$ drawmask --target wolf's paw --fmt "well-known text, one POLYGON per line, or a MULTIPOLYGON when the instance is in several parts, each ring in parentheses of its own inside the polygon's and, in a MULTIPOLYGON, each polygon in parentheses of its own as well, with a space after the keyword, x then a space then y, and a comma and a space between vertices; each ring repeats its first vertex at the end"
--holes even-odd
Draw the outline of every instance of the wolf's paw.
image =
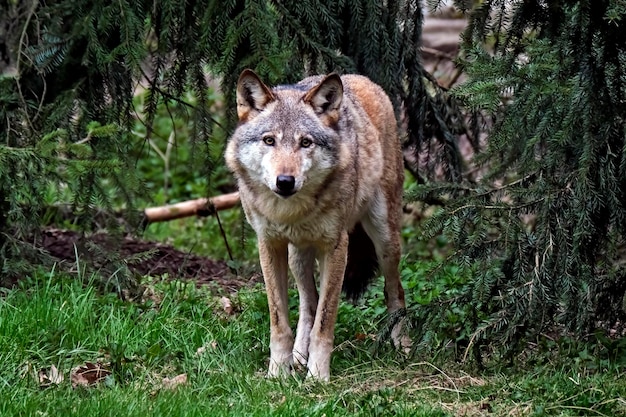
POLYGON ((412 349, 412 340, 408 335, 408 331, 406 322, 406 318, 403 317, 396 323, 392 329, 391 333, 391 337, 395 348, 407 355, 409 355, 412 349))
POLYGON ((274 360, 270 359, 269 367, 268 369, 267 378, 277 378, 291 376, 294 374, 294 368, 293 363, 291 360, 280 363, 274 360))
POLYGON ((314 381, 329 382, 330 378, 330 370, 328 369, 323 370, 318 368, 317 366, 313 366, 309 365, 307 374, 306 379, 310 381, 314 381))
POLYGON ((307 380, 317 380, 327 382, 330 380, 330 359, 331 349, 316 350, 312 349, 309 355, 309 359, 307 365, 307 380))

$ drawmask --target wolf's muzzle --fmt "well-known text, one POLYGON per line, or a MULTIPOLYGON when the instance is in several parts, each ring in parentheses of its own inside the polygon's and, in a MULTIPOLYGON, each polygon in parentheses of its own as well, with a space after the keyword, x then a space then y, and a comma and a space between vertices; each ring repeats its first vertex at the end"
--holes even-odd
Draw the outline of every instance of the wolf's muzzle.
POLYGON ((287 175, 279 175, 276 180, 277 193, 282 196, 286 197, 291 195, 295 193, 295 177, 287 175))

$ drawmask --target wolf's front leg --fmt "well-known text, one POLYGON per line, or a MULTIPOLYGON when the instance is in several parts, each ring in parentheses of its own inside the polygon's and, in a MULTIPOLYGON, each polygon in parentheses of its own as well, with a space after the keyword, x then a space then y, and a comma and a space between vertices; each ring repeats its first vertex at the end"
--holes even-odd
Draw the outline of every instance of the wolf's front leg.
POLYGON ((299 294, 299 315, 293 352, 294 363, 306 368, 308 359, 311 330, 313 326, 318 302, 318 293, 316 287, 314 278, 315 258, 315 249, 311 247, 309 248, 299 248, 289 245, 289 263, 292 273, 295 278, 299 294))
POLYGON ((320 295, 313 328, 311 332, 311 339, 309 348, 308 371, 308 376, 328 381, 330 377, 330 362, 334 339, 334 330, 347 260, 348 232, 342 231, 337 244, 322 256, 320 266, 321 272, 320 295))
POLYGON ((287 243, 270 242, 259 237, 258 245, 261 265, 267 293, 270 318, 270 359, 268 376, 275 377, 284 374, 291 373, 293 362, 292 354, 293 344, 293 337, 288 318, 288 259, 287 243))

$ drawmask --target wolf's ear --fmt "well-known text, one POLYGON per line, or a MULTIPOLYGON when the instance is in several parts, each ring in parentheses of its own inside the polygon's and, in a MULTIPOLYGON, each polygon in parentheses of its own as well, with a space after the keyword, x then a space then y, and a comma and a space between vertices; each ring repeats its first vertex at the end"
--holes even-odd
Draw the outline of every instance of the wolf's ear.
POLYGON ((339 110, 343 97, 343 85, 340 77, 336 73, 332 73, 327 76, 316 86, 307 92, 303 100, 311 106, 315 112, 326 120, 328 124, 333 124, 337 122, 339 117, 339 110))
POLYGON ((275 100, 275 96, 271 91, 260 79, 255 72, 249 69, 244 69, 240 75, 237 84, 237 110, 239 121, 244 122, 250 120, 260 113, 264 109, 266 105, 275 100))

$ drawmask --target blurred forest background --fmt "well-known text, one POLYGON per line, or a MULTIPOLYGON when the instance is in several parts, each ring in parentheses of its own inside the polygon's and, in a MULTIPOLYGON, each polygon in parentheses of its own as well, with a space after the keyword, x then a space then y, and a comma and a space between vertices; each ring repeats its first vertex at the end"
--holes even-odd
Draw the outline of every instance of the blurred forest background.
POLYGON ((0 257, 3 285, 8 286, 39 269, 52 268, 63 251, 83 261, 64 263, 69 271, 84 268, 101 277, 103 284, 126 296, 139 286, 143 275, 160 273, 151 265, 183 265, 234 290, 254 278, 256 257, 253 238, 238 209, 221 212, 218 217, 147 225, 143 216, 144 208, 235 191, 222 160, 223 147, 234 125, 234 87, 240 70, 253 67, 270 84, 294 82, 311 73, 362 73, 381 85, 391 97, 397 112, 409 178, 406 184, 405 256, 402 267, 418 349, 435 349, 453 344, 458 355, 468 355, 480 364, 485 357, 511 359, 532 347, 565 336, 596 344, 612 354, 621 349, 626 315, 626 35, 626 5, 620 0, 459 0, 455 1, 359 0, 281 2, 269 0, 119 2, 71 0, 41 2, 5 0, 0 8, 0 257), (137 243, 140 236, 174 245, 186 255, 177 258, 160 243, 137 243), (456 40, 439 43, 433 32, 456 40), (132 241, 138 250, 122 250, 132 241))

